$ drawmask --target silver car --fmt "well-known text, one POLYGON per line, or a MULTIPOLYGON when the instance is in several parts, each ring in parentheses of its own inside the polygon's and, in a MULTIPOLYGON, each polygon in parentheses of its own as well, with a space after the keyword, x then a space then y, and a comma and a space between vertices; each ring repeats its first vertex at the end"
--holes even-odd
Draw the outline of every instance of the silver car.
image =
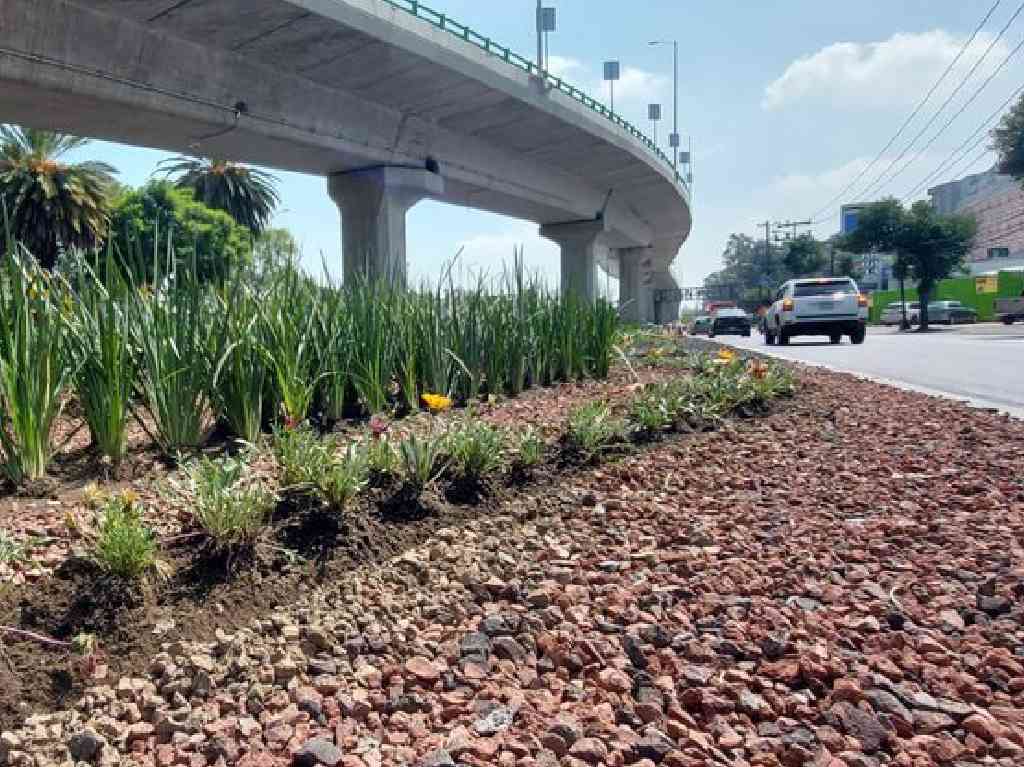
MULTIPOLYGON (((888 304, 881 313, 880 320, 880 324, 888 326, 897 326, 901 324, 903 315, 902 305, 901 302, 894 302, 888 304)), ((920 302, 906 302, 906 314, 908 322, 912 325, 917 325, 919 322, 920 302)))
POLYGON ((928 303, 929 322, 949 325, 961 323, 973 323, 977 321, 977 314, 976 310, 955 300, 945 300, 928 303))

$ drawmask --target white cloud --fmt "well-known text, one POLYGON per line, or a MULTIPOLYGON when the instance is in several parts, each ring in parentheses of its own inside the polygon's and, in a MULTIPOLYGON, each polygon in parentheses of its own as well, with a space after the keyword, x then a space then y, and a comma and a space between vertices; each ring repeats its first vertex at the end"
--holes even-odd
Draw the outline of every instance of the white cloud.
MULTIPOLYGON (((956 38, 941 29, 920 33, 897 33, 885 41, 868 43, 838 42, 827 46, 812 54, 793 61, 780 76, 765 88, 762 107, 767 110, 774 110, 800 102, 823 103, 845 109, 886 108, 917 103, 956 57, 966 38, 956 38)), ((978 60, 993 40, 981 33, 971 44, 933 99, 947 95, 978 60)), ((995 46, 972 80, 977 81, 991 72, 1007 53, 1006 46, 1001 42, 995 46)))
MULTIPOLYGON (((668 136, 672 107, 671 78, 629 65, 623 65, 620 72, 620 78, 615 84, 615 107, 617 112, 646 132, 650 131, 650 124, 647 118, 647 105, 659 102, 662 106, 662 131, 659 135, 668 136)), ((549 71, 604 103, 610 103, 610 86, 603 80, 603 71, 594 69, 574 58, 551 55, 549 62, 549 71)))

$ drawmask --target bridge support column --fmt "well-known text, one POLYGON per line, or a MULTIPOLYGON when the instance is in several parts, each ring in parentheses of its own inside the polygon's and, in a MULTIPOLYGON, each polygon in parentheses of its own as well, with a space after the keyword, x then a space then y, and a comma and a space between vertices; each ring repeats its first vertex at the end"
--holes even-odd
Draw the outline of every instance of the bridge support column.
POLYGON ((619 262, 619 295, 620 315, 624 322, 638 324, 651 323, 655 321, 652 281, 652 248, 623 248, 618 250, 619 262))
POLYGON ((595 300, 597 296, 596 252, 607 229, 604 220, 594 220, 557 224, 543 225, 540 230, 541 236, 557 243, 561 250, 561 289, 563 294, 574 293, 589 301, 595 300))
POLYGON ((338 207, 342 217, 343 273, 345 283, 350 284, 361 276, 373 280, 382 279, 404 288, 406 280, 406 212, 423 198, 440 196, 444 191, 444 177, 424 169, 397 167, 381 167, 336 174, 329 177, 328 186, 329 194, 338 207))
MULTIPOLYGON (((655 305, 655 321, 660 324, 664 324, 678 321, 681 302, 678 297, 674 296, 672 298, 660 301, 655 305)), ((652 285, 652 293, 656 294, 659 290, 678 290, 679 286, 674 276, 666 268, 654 271, 651 277, 652 285)))

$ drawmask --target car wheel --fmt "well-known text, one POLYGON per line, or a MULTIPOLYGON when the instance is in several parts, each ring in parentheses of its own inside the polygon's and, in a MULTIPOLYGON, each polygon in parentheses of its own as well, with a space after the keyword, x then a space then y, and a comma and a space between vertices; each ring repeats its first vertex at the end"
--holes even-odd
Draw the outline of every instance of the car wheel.
POLYGON ((830 337, 830 344, 836 345, 841 343, 841 334, 831 334, 830 337))
POLYGON ((1002 319, 1003 324, 1008 325, 1013 325, 1014 323, 1015 318, 1012 316, 1004 316, 1002 319))
POLYGON ((751 331, 749 328, 744 331, 742 335, 745 337, 750 337, 751 335, 751 331))
POLYGON ((770 346, 775 345, 776 341, 776 335, 766 330, 764 334, 765 344, 770 346))
POLYGON ((788 333, 785 329, 780 329, 778 337, 778 344, 784 346, 789 345, 790 337, 788 333))
POLYGON ((866 328, 861 327, 853 332, 850 336, 851 343, 858 345, 863 344, 866 336, 866 328))

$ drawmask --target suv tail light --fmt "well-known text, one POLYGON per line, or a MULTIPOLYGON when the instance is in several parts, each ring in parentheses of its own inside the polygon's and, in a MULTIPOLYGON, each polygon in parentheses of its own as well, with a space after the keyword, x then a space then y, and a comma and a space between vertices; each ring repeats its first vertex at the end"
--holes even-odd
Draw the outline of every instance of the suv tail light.
POLYGON ((794 311, 794 302, 792 298, 785 298, 782 305, 783 311, 794 311))
POLYGON ((868 301, 867 297, 863 294, 858 294, 857 302, 859 307, 868 307, 868 301))

